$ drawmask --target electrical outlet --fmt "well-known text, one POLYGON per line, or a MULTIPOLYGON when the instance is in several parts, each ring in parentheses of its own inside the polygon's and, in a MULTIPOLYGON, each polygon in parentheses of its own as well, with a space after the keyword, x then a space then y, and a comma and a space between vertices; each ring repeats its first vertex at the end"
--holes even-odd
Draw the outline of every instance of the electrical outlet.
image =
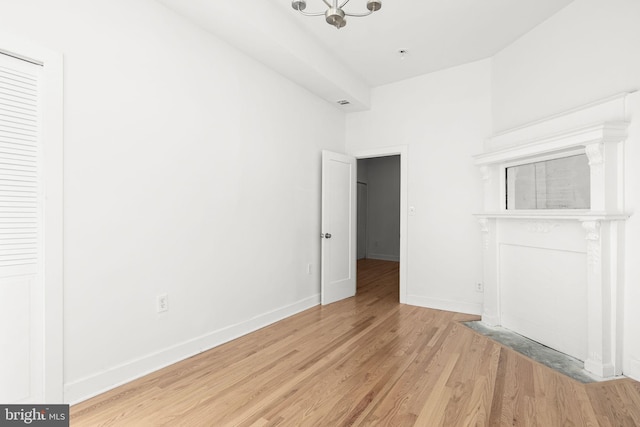
POLYGON ((484 287, 482 283, 477 283, 475 286, 476 293, 477 292, 482 292, 484 291, 484 287))
POLYGON ((168 295, 166 294, 162 294, 157 296, 156 306, 158 314, 159 313, 168 311, 168 295))

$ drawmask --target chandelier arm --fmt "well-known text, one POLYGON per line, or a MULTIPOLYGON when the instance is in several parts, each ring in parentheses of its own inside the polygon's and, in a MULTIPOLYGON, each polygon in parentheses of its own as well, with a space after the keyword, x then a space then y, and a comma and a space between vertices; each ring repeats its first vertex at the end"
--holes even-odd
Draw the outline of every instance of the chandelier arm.
POLYGON ((306 12, 302 10, 298 10, 302 15, 307 16, 324 16, 325 14, 325 12, 317 12, 313 13, 309 12, 306 12))
POLYGON ((364 17, 369 15, 373 13, 373 11, 370 11, 366 13, 349 13, 345 12, 346 17, 347 16, 356 17, 364 17))
POLYGON ((335 5, 331 4, 328 0, 321 0, 330 8, 334 6, 335 5))
POLYGON ((346 0, 341 4, 340 4, 339 8, 343 9, 342 8, 351 0, 346 0))

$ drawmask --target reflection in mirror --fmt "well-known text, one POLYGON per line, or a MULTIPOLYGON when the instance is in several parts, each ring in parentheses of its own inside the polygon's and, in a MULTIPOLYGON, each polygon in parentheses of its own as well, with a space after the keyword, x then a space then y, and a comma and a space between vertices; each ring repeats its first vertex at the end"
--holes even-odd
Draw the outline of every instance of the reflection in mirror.
POLYGON ((506 168, 506 206, 508 210, 517 209, 590 209, 590 170, 587 156, 583 154, 571 156, 530 163, 506 168))

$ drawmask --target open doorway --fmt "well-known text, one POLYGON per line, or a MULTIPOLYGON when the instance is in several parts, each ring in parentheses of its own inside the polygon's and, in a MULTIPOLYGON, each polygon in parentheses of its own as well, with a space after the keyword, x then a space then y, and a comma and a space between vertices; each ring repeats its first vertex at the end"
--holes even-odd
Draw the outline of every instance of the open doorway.
MULTIPOLYGON (((358 177, 357 194, 357 260, 358 277, 368 272, 363 270, 391 267, 397 269, 400 263, 401 233, 401 155, 384 156, 358 159, 357 164, 358 177)), ((399 288, 399 280, 389 286, 395 286, 396 293, 399 288)))
MULTIPOLYGON (((407 146, 393 146, 362 151, 349 155, 322 150, 322 172, 321 269, 321 304, 326 305, 356 295, 357 289, 357 176, 354 172, 357 168, 357 160, 397 156, 399 164, 399 204, 396 210, 399 214, 399 229, 394 232, 395 236, 399 236, 398 255, 390 255, 375 251, 364 255, 368 257, 377 256, 384 259, 377 261, 394 263, 397 270, 397 299, 401 303, 406 303, 408 298, 407 285, 407 260, 408 256, 407 233, 407 146), (385 259, 399 259, 399 261, 385 261, 385 259)), ((370 185, 367 185, 367 220, 366 229, 370 229, 372 205, 370 201, 370 185)), ((372 239, 374 247, 380 246, 380 239, 372 239)))

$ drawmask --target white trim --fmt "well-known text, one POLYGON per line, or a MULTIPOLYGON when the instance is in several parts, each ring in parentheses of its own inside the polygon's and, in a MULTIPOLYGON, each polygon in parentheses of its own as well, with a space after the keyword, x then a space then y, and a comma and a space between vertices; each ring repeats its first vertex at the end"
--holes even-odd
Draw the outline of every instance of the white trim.
POLYGON ((501 174, 505 173, 505 169, 516 166, 526 165, 532 163, 545 161, 550 160, 558 159, 580 155, 586 155, 585 146, 580 146, 572 149, 564 150, 559 153, 549 153, 533 157, 528 157, 525 159, 519 158, 512 161, 505 162, 500 165, 501 169, 501 174))
POLYGON ((198 354, 277 322, 320 304, 320 293, 307 298, 252 318, 237 324, 228 326, 201 336, 172 346, 127 362, 65 385, 65 397, 68 403, 75 404, 95 396, 198 354))
POLYGON ((407 295, 407 304, 422 307, 446 311, 469 314, 478 315, 482 315, 482 304, 478 303, 460 302, 462 301, 434 298, 412 295, 407 295))
POLYGON ((408 145, 399 145, 358 151, 350 154, 359 159, 363 159, 396 155, 400 155, 400 240, 399 273, 400 277, 399 292, 400 303, 404 304, 408 304, 407 299, 408 285, 407 287, 408 267, 408 219, 407 215, 408 187, 408 145))
MULTIPOLYGON (((476 165, 481 166, 514 161, 527 162, 530 157, 559 152, 585 146, 596 143, 617 143, 626 140, 628 122, 605 122, 593 125, 556 133, 550 136, 546 136, 528 140, 527 143, 514 146, 510 142, 508 148, 491 151, 474 156, 476 165)), ((556 157, 564 157, 564 154, 556 157)))
POLYGON ((63 402, 63 284, 63 55, 47 49, 24 41, 7 34, 0 34, 0 50, 12 56, 25 59, 43 65, 42 85, 43 91, 42 118, 43 162, 43 178, 45 199, 44 210, 44 224, 45 234, 44 245, 45 279, 44 347, 45 357, 44 382, 44 400, 48 403, 59 403, 63 402))

